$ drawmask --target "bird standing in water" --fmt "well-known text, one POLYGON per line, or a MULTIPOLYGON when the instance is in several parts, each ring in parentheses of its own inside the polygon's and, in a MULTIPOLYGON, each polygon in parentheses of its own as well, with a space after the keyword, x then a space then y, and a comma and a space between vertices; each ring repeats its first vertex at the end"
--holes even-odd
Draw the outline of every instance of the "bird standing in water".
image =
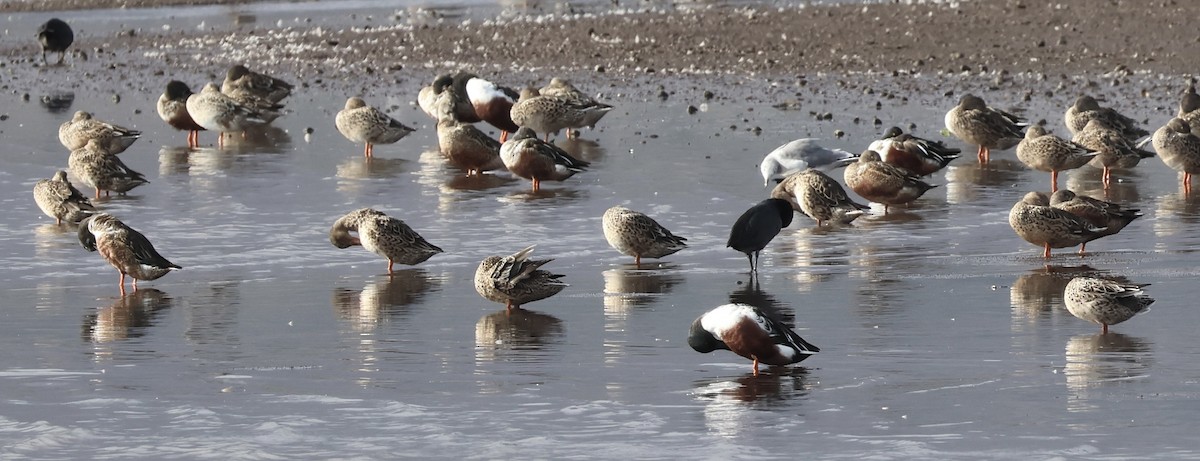
POLYGON ((46 52, 58 52, 60 56, 57 64, 62 65, 65 58, 66 51, 73 42, 74 36, 72 29, 66 22, 56 18, 51 18, 39 27, 36 35, 42 48, 42 59, 43 63, 47 63, 46 52))
POLYGON ((781 230, 791 224, 793 216, 793 210, 791 204, 785 199, 771 198, 762 201, 750 208, 739 217, 732 228, 726 246, 746 254, 750 262, 752 274, 757 272, 760 253, 781 230))

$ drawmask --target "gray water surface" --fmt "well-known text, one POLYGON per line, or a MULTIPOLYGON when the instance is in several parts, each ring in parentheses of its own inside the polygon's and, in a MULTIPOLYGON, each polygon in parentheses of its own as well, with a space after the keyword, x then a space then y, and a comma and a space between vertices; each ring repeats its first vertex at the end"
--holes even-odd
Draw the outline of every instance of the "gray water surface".
MULTIPOLYGON (((908 209, 865 217, 846 229, 817 229, 802 215, 765 250, 759 282, 752 285, 744 255, 723 247, 729 226, 743 210, 766 196, 756 162, 771 149, 796 137, 821 136, 827 146, 860 151, 890 124, 916 124, 918 134, 937 139, 942 115, 958 98, 940 91, 889 99, 814 77, 807 88, 722 87, 719 80, 665 80, 673 97, 660 102, 649 79, 604 89, 616 109, 596 130, 560 145, 593 164, 590 170, 532 195, 527 182, 503 173, 468 181, 438 157, 433 122, 410 105, 418 88, 381 86, 365 97, 420 130, 395 145, 378 146, 372 162, 331 127, 347 94, 300 93, 287 100, 292 111, 269 129, 215 150, 213 133, 201 134, 206 147, 193 150, 152 111, 160 84, 124 94, 117 105, 105 91, 78 91, 67 108, 40 103, 41 96, 70 89, 41 81, 2 96, 8 119, 0 124, 0 203, 0 286, 6 294, 0 314, 0 457, 50 459, 384 459, 408 456, 455 458, 795 459, 800 453, 817 459, 1200 457, 1194 438, 1200 365, 1194 338, 1200 315, 1194 307, 1200 196, 1181 196, 1176 175, 1155 158, 1121 177, 1108 196, 1147 213, 1120 234, 1091 243, 1086 258, 1061 249, 1049 262, 1007 227, 1008 209, 1028 190, 1047 190, 1048 174, 1024 170, 1011 151, 995 153, 989 166, 976 165, 971 147, 947 140, 968 153, 930 181, 940 185, 908 209), (122 158, 152 183, 97 203, 149 237, 162 254, 186 268, 119 297, 116 271, 78 245, 73 228, 56 226, 32 203, 31 185, 67 164, 56 127, 78 109, 147 132, 122 158), (770 369, 755 377, 748 362, 730 353, 697 354, 684 342, 690 322, 702 312, 733 300, 773 310, 823 351, 800 366, 770 369), (447 252, 388 277, 384 261, 360 248, 337 250, 325 235, 338 215, 366 205, 399 217, 447 252), (512 316, 475 294, 470 277, 484 256, 514 252, 532 243, 571 287, 512 316), (1122 276, 1152 285, 1153 310, 1100 336, 1098 327, 1067 314, 1060 293, 1071 275, 1088 272, 1122 276), (617 203, 644 211, 688 240, 689 249, 639 268, 607 246, 600 231, 600 214, 617 203), (801 91, 804 110, 780 111, 769 105, 801 91), (706 85, 720 96, 688 116, 706 85), (808 110, 835 113, 834 121, 816 121, 808 110)), ((1027 103, 1030 118, 1046 118, 1061 135, 1061 110, 1074 96, 1027 103)), ((1089 167, 1062 175, 1063 186, 1100 195, 1100 171, 1089 167)), ((1155 129, 1171 115, 1131 99, 1131 110, 1155 129)), ((1004 90, 984 95, 1006 106, 1018 101, 1004 90)))

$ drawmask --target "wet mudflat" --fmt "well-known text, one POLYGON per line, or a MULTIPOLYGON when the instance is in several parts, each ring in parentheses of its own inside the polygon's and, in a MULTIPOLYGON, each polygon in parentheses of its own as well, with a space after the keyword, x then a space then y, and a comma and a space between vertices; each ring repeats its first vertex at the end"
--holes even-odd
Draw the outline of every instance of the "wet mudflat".
MULTIPOLYGON (((371 162, 333 130, 332 119, 348 94, 312 92, 293 95, 290 115, 219 150, 208 132, 195 150, 153 114, 158 82, 134 90, 91 80, 73 92, 59 69, 49 68, 4 96, 0 182, 0 285, 3 289, 0 436, 5 455, 43 459, 222 458, 378 459, 407 455, 483 458, 794 458, 797 452, 827 458, 1195 457, 1192 435, 1200 367, 1193 339, 1200 314, 1192 307, 1200 195, 1182 196, 1176 175, 1155 158, 1119 176, 1107 197, 1147 213, 1119 234, 1091 243, 1086 258, 1061 249, 1049 262, 1007 227, 1008 209, 1028 190, 1048 190, 1048 174, 1023 169, 1011 151, 996 153, 988 166, 975 164, 970 147, 948 140, 968 153, 930 181, 940 185, 911 207, 883 217, 881 207, 849 228, 817 229, 802 215, 764 251, 762 272, 753 284, 744 255, 723 247, 729 227, 743 210, 767 195, 756 165, 764 153, 796 137, 820 137, 830 146, 858 152, 893 123, 938 140, 943 114, 972 83, 863 77, 875 91, 831 77, 811 77, 803 88, 781 88, 759 80, 631 78, 602 90, 617 108, 596 130, 559 144, 592 164, 590 170, 533 195, 528 183, 503 173, 468 181, 439 157, 433 123, 412 106, 418 86, 370 85, 364 97, 420 130, 393 146, 378 146, 371 162), (67 164, 55 131, 77 109, 147 132, 122 158, 152 183, 98 205, 146 234, 164 255, 186 268, 119 297, 116 272, 36 210, 31 184, 67 164), (688 325, 701 312, 733 300, 773 310, 823 351, 798 367, 770 369, 755 378, 747 361, 728 353, 696 354, 685 343, 688 325), (338 215, 368 205, 402 219, 447 253, 388 277, 384 261, 360 248, 336 250, 325 234, 338 215), (572 287, 511 316, 475 294, 470 280, 480 259, 532 245, 572 287), (1107 335, 1066 312, 1060 294, 1071 276, 1089 271, 1149 283, 1156 305, 1107 335), (600 215, 617 203, 645 212, 688 240, 691 248, 640 269, 608 247, 600 231, 600 215), (71 91, 70 103, 42 104, 42 96, 71 91), (771 107, 793 98, 802 103, 795 111, 771 107), (656 98, 659 83, 672 95, 664 102, 656 98), (718 97, 705 103, 702 90, 714 89, 718 97), (834 115, 820 122, 809 111, 834 115)), ((1146 78, 1135 85, 1094 89, 1157 129, 1172 115, 1176 82, 1146 78), (1161 98, 1132 97, 1136 87, 1169 89, 1161 98)), ((1062 135, 1061 114, 1084 81, 1056 95, 1022 102, 1019 81, 980 93, 999 106, 1021 108, 1062 135)), ((1100 170, 1084 167, 1060 178, 1067 187, 1101 196, 1100 170)))

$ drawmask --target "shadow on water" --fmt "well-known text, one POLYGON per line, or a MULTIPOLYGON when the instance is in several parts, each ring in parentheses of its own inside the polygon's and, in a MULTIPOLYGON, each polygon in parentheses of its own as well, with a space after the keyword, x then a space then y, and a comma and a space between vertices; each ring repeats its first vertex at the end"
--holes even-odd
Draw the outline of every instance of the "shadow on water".
POLYGON ((153 288, 142 288, 117 298, 111 305, 99 309, 96 313, 84 315, 83 334, 85 340, 100 344, 142 337, 153 324, 162 311, 171 307, 173 300, 168 294, 153 288))
POLYGON ((1154 362, 1153 355, 1153 343, 1144 339, 1109 331, 1106 335, 1100 333, 1071 336, 1065 347, 1065 367, 1064 371, 1068 393, 1068 411, 1086 411, 1097 410, 1101 408, 1096 402, 1102 389, 1113 386, 1126 385, 1135 385, 1137 379, 1147 376, 1154 362))
POLYGON ((604 306, 606 316, 625 316, 634 308, 648 306, 663 295, 671 293, 673 288, 684 281, 684 277, 676 272, 679 266, 664 262, 657 263, 643 263, 640 268, 633 264, 628 264, 606 270, 602 274, 604 281, 604 306))
POLYGON ((791 307, 781 302, 773 295, 763 290, 756 277, 750 276, 747 282, 739 283, 739 287, 727 294, 730 303, 747 304, 759 308, 765 315, 790 327, 794 327, 795 314, 791 307))
POLYGON ((381 276, 370 281, 360 290, 342 287, 335 288, 332 295, 332 304, 338 318, 351 324, 360 330, 368 330, 399 315, 408 314, 408 306, 421 303, 428 294, 439 291, 443 280, 429 275, 424 269, 415 268, 395 271, 391 276, 381 276))
POLYGON ((565 330, 563 321, 553 316, 518 308, 511 311, 501 310, 481 317, 475 327, 476 362, 504 361, 536 363, 541 363, 553 360, 547 353, 557 350, 562 343, 565 330))

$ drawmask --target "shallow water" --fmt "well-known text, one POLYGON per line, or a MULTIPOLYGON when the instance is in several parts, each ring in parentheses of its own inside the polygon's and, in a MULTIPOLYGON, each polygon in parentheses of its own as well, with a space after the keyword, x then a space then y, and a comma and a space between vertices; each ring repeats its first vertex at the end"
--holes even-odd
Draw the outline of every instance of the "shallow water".
MULTIPOLYGON (((1093 242, 1086 258, 1061 249, 1048 264, 1007 226, 1007 210, 1028 190, 1046 190, 1047 174, 1024 170, 1009 150, 982 168, 968 154, 931 180, 940 186, 907 210, 860 219, 853 227, 825 230, 801 215, 765 250, 758 284, 750 284, 745 256, 723 247, 729 226, 743 210, 766 195, 756 165, 763 154, 794 137, 821 136, 827 146, 859 151, 891 124, 916 124, 918 134, 937 139, 942 115, 958 97, 913 94, 911 100, 889 99, 814 77, 807 88, 761 90, 759 81, 725 88, 715 81, 625 81, 608 100, 619 107, 598 128, 562 145, 593 165, 583 174, 533 195, 527 182, 502 174, 467 181, 439 159, 432 122, 409 105, 418 88, 381 88, 366 97, 420 130, 393 146, 378 146, 371 162, 331 127, 344 94, 300 94, 288 101, 294 111, 267 130, 225 148, 182 148, 185 136, 163 125, 152 110, 159 86, 125 94, 118 105, 104 91, 75 93, 68 107, 43 104, 40 97, 64 91, 61 83, 17 82, 28 87, 4 94, 0 183, 0 285, 7 294, 0 329, 0 438, 3 456, 46 459, 215 458, 375 459, 417 454, 450 458, 796 458, 916 458, 1193 457, 1200 360, 1192 343, 1199 314, 1186 299, 1194 278, 1200 196, 1182 197, 1176 176, 1156 159, 1144 162, 1109 194, 1147 214, 1118 235, 1093 242), (55 128, 77 109, 147 132, 122 158, 153 182, 98 204, 147 235, 166 257, 186 268, 118 297, 115 271, 78 245, 72 228, 53 226, 31 201, 31 184, 67 164, 55 128), (699 313, 732 300, 772 309, 823 351, 799 367, 770 369, 755 378, 747 362, 729 353, 697 354, 684 341, 690 323, 699 313), (511 316, 474 293, 470 280, 480 259, 533 244, 572 287, 511 316), (360 248, 336 250, 325 235, 338 215, 369 205, 401 218, 447 252, 388 277, 385 262, 360 248), (1106 334, 1066 312, 1060 295, 1070 275, 1092 271, 1152 284, 1153 309, 1106 334), (600 215, 616 203, 639 209, 688 239, 689 249, 639 269, 607 246, 600 231, 600 215), (719 94, 696 115, 685 113, 707 85, 719 94), (784 112, 769 106, 801 91, 804 109, 784 112), (666 102, 653 98, 658 82, 675 92, 666 102), (815 121, 809 110, 836 114, 834 121, 815 121)), ((1023 105, 1058 132, 1066 97, 1023 105)), ((1060 179, 1073 190, 1099 191, 1099 171, 1085 167, 1060 179)), ((1142 100, 1129 100, 1135 114, 1157 128, 1169 117, 1142 100)))

